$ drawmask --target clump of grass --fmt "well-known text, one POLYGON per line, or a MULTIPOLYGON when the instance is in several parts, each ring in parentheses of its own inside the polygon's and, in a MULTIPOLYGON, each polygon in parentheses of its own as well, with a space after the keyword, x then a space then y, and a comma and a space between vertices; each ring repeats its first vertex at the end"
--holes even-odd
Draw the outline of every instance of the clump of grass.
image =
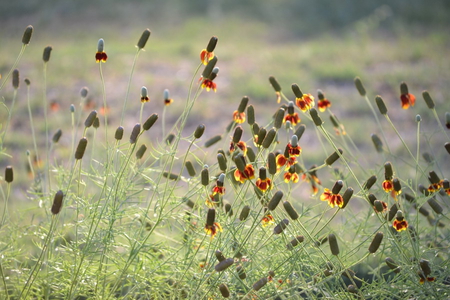
MULTIPOLYGON (((426 131, 421 127, 422 117, 411 115, 416 98, 402 81, 398 103, 403 110, 391 112, 381 96, 370 97, 360 78, 355 78, 356 91, 362 98, 361 103, 374 118, 361 125, 360 132, 374 148, 369 152, 360 152, 352 137, 344 131, 345 119, 338 121, 336 114, 346 109, 327 99, 323 91, 319 91, 317 104, 312 93, 304 93, 298 84, 291 84, 292 94, 278 82, 275 76, 268 76, 276 95, 272 116, 258 115, 258 104, 247 96, 242 96, 236 110, 229 114, 229 125, 223 130, 192 118, 191 114, 207 92, 221 92, 215 80, 219 75, 218 38, 213 36, 201 52, 198 67, 194 70, 181 115, 168 117, 172 112, 171 107, 183 103, 171 99, 167 87, 162 87, 161 119, 156 111, 145 118, 144 104, 152 100, 146 87, 140 86, 140 110, 135 112, 139 117, 128 126, 124 119, 138 57, 151 35, 147 28, 139 38, 122 108, 111 107, 106 103, 108 73, 103 73, 103 64, 115 63, 105 52, 105 41, 100 38, 91 62, 99 62, 100 88, 103 100, 103 113, 93 110, 86 116, 72 105, 70 111, 58 113, 71 120, 70 124, 50 122, 44 100, 45 126, 43 134, 34 129, 29 87, 27 93, 32 138, 26 145, 45 158, 44 165, 34 165, 29 157, 30 177, 17 186, 12 166, 6 167, 0 190, 4 203, 1 224, 0 295, 6 299, 34 298, 73 299, 102 298, 132 299, 225 298, 287 299, 296 297, 346 299, 355 295, 361 298, 448 298, 448 202, 450 190, 443 163, 432 159, 420 160, 422 155, 448 158, 448 135, 436 112, 441 104, 424 91, 423 98, 438 124, 426 131), (395 118, 401 113, 417 120, 416 141, 406 141, 395 125, 395 118), (122 110, 120 121, 107 118, 108 109, 122 110), (48 133, 50 126, 59 125, 50 145, 48 133), (307 145, 315 138, 321 146, 313 150, 307 145), (188 130, 188 122, 198 122, 196 130, 188 130), (101 125, 100 118, 104 119, 104 134, 96 132, 101 125), (422 149, 420 139, 426 140, 427 149, 422 149), (63 132, 72 132, 67 140, 63 132), (25 195, 18 204, 17 195, 25 195)), ((11 102, 9 116, 3 129, 0 149, 10 165, 16 163, 16 154, 7 152, 9 145, 5 135, 12 136, 18 129, 6 125, 15 117, 11 102)), ((46 70, 52 48, 44 48, 44 77, 57 75, 46 70)), ((13 74, 13 100, 18 96, 19 78, 18 71, 13 74)), ((88 87, 81 87, 81 103, 88 97, 88 87)), ((224 114, 226 107, 214 107, 224 114)), ((12 91, 4 89, 5 96, 12 91)))

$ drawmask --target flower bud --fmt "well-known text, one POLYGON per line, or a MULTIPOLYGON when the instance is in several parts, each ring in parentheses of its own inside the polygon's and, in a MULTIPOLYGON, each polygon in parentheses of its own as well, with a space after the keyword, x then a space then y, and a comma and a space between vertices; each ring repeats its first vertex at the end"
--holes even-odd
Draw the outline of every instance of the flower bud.
POLYGON ((5 180, 8 184, 9 183, 13 182, 14 177, 13 174, 13 170, 12 166, 7 166, 5 169, 5 180))
POLYGON ((415 119, 417 123, 421 122, 422 120, 421 116, 418 114, 417 114, 415 119))
POLYGON ((233 214, 233 211, 230 203, 225 203, 224 207, 225 209, 225 213, 230 216, 234 215, 233 214))
POLYGON ((87 87, 83 87, 80 91, 80 94, 82 98, 86 98, 88 94, 89 90, 87 87))
POLYGON ((220 170, 225 171, 227 170, 227 163, 226 159, 224 155, 220 153, 218 153, 217 156, 217 158, 220 170))
POLYGON ((366 96, 366 91, 364 87, 360 78, 358 77, 357 76, 354 80, 354 81, 356 88, 361 96, 366 96))
POLYGON ((194 137, 197 139, 201 138, 205 130, 205 125, 203 124, 200 125, 199 124, 194 133, 194 137))
POLYGON ((328 237, 328 239, 331 251, 332 254, 337 256, 340 253, 339 248, 336 237, 334 234, 329 234, 328 237))
POLYGON ((52 140, 54 143, 58 143, 60 138, 62 134, 62 130, 60 129, 58 129, 56 133, 53 135, 52 140))
POLYGON ((423 91, 422 95, 429 109, 433 109, 435 108, 435 104, 428 91, 423 91))
POLYGON ((174 139, 175 139, 175 135, 172 133, 171 133, 166 137, 165 142, 167 145, 171 145, 174 139))
POLYGON ((98 129, 100 126, 100 122, 98 117, 97 116, 94 120, 93 124, 91 125, 96 129, 98 129))
POLYGON ((247 156, 250 162, 255 162, 256 159, 256 155, 252 147, 247 146, 247 156))
POLYGON ((383 238, 383 233, 381 232, 377 232, 379 233, 376 233, 368 249, 369 249, 369 253, 375 253, 378 249, 381 243, 383 238))
POLYGON ((122 139, 124 131, 124 128, 121 126, 120 126, 116 129, 115 134, 115 138, 118 142, 119 141, 122 139))
POLYGON ((153 114, 147 119, 143 125, 143 129, 147 131, 148 130, 154 125, 158 118, 158 114, 155 113, 153 114))
POLYGON ((189 175, 192 177, 193 177, 197 174, 196 173, 195 169, 191 161, 190 162, 189 160, 185 162, 185 166, 187 170, 189 175))
POLYGON ((213 145, 218 142, 222 139, 221 135, 216 135, 205 142, 204 146, 207 148, 213 145))
POLYGON ((383 100, 381 97, 382 96, 376 96, 375 100, 379 110, 382 115, 386 115, 388 110, 387 109, 383 100))
POLYGON ((33 27, 32 25, 28 25, 25 30, 22 38, 22 42, 24 45, 28 45, 31 39, 33 31, 33 27))
POLYGON ((88 140, 84 137, 82 138, 81 138, 75 152, 75 159, 78 160, 82 159, 82 158, 84 155, 86 148, 88 140))
POLYGON ((136 157, 137 159, 141 159, 145 153, 147 149, 148 148, 144 145, 146 144, 142 144, 138 150, 136 152, 136 157))
POLYGON ((132 132, 130 136, 130 142, 131 144, 135 144, 137 140, 139 134, 141 130, 141 125, 138 123, 133 127, 132 132))
POLYGON ((27 86, 29 86, 31 83, 29 79, 27 78, 25 78, 24 81, 27 86))
POLYGON ((354 294, 358 293, 357 292, 357 289, 354 285, 350 284, 349 286, 348 284, 347 291, 354 294))
POLYGON ((63 193, 60 189, 55 195, 54 198, 52 206, 51 211, 53 215, 57 215, 60 211, 62 207, 64 194, 63 193))
POLYGON ((148 89, 144 86, 142 86, 141 89, 141 102, 144 103, 149 101, 148 93, 148 89))
POLYGON ((268 206, 268 210, 272 211, 276 208, 283 197, 283 192, 280 190, 275 193, 269 202, 268 206))
POLYGON ((74 104, 71 104, 70 107, 70 112, 73 113, 75 112, 75 108, 74 104))
POLYGON ((140 50, 144 48, 151 34, 151 32, 148 28, 144 30, 136 46, 140 50))

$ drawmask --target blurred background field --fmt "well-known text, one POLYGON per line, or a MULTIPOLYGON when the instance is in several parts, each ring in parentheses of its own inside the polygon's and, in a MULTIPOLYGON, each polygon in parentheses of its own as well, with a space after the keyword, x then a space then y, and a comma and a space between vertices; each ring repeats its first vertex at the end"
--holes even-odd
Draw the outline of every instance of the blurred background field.
MULTIPOLYGON (((444 0, 431 1, 311 1, 278 0, 269 2, 224 0, 198 1, 43 1, 19 0, 0 2, 0 73, 4 76, 11 67, 21 47, 21 36, 25 27, 30 24, 36 29, 18 67, 22 81, 25 77, 31 80, 31 98, 36 126, 42 134, 42 52, 45 46, 52 45, 53 49, 48 67, 47 92, 49 102, 59 104, 59 111, 49 111, 51 134, 60 128, 69 133, 69 106, 73 103, 78 110, 80 101, 79 92, 84 85, 90 89, 89 98, 98 110, 101 106, 101 85, 98 67, 94 59, 98 38, 104 38, 109 59, 103 67, 106 84, 107 101, 110 108, 110 125, 118 126, 137 40, 145 28, 150 28, 152 34, 144 52, 140 54, 132 82, 125 126, 126 133, 138 121, 141 85, 148 87, 151 101, 145 107, 144 116, 155 112, 161 115, 163 108, 163 90, 168 88, 175 102, 166 111, 166 121, 168 125, 177 118, 183 109, 192 74, 199 62, 199 53, 213 35, 218 36, 219 42, 215 52, 219 59, 220 72, 217 80, 217 93, 203 93, 195 108, 187 130, 194 130, 199 123, 207 124, 207 137, 222 134, 242 96, 247 95, 256 109, 258 123, 266 124, 278 106, 267 77, 272 75, 277 78, 287 96, 294 101, 290 85, 296 82, 304 93, 316 94, 320 88, 332 102, 331 108, 363 153, 366 146, 371 148, 370 133, 378 133, 370 111, 354 87, 353 79, 357 76, 361 77, 371 100, 380 94, 387 104, 392 118, 403 135, 415 137, 415 114, 421 114, 425 125, 429 122, 432 131, 436 130, 435 121, 422 99, 421 92, 428 89, 438 106, 439 116, 444 123, 444 112, 449 110, 447 96, 450 92, 450 67, 449 2, 444 0), (407 111, 401 110, 399 84, 403 81, 407 82, 410 90, 417 98, 417 106, 407 111)), ((16 134, 8 136, 5 144, 7 153, 30 146, 25 86, 22 82, 11 125, 16 134)), ((304 151, 312 161, 316 160, 316 136, 312 134, 304 137, 304 151)), ((11 164, 11 159, 16 165, 25 160, 25 153, 14 153, 12 158, 0 158, 0 165, 11 164)), ((9 106, 12 96, 12 86, 8 84, 2 93, 3 101, 9 106)), ((68 133, 61 143, 71 146, 68 133)), ((392 144, 401 148, 400 141, 393 137, 392 144)), ((328 117, 324 117, 328 129, 333 130, 328 117)), ((444 149, 438 149, 434 155, 444 155, 444 149)), ((433 150, 432 136, 431 143, 425 146, 433 150)), ((86 116, 91 108, 81 113, 86 116)))

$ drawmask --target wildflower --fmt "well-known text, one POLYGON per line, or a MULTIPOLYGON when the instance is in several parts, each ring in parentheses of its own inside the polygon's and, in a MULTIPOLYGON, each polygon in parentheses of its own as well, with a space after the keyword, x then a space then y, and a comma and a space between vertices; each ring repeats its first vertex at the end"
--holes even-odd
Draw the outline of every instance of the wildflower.
POLYGON ((284 175, 284 180, 287 184, 288 183, 291 181, 294 183, 297 183, 299 180, 299 176, 296 171, 295 165, 292 165, 284 175))
POLYGON ((385 170, 385 179, 382 184, 382 189, 383 187, 384 191, 388 193, 394 190, 393 177, 393 171, 392 166, 390 162, 386 162, 384 166, 385 170))
POLYGON ((376 212, 386 212, 388 209, 388 204, 386 202, 379 200, 375 200, 373 204, 373 207, 376 212))
POLYGON ((273 216, 269 213, 267 213, 261 220, 262 226, 265 227, 269 226, 275 223, 273 216))
POLYGON ((219 68, 215 67, 216 64, 218 59, 215 55, 211 60, 209 60, 199 80, 200 81, 202 81, 201 87, 206 89, 208 91, 212 90, 216 91, 217 84, 212 81, 216 78, 219 71, 219 68))
POLYGON ((216 83, 215 83, 210 79, 203 79, 203 81, 201 87, 206 89, 208 92, 212 89, 215 93, 217 89, 217 87, 216 83))
POLYGON ((234 178, 238 181, 242 183, 244 183, 247 179, 251 179, 255 178, 255 173, 254 168, 252 164, 247 164, 242 172, 238 169, 235 170, 234 174, 234 178))
POLYGON ((444 190, 446 194, 450 196, 450 187, 449 180, 445 179, 443 180, 442 181, 442 185, 444 190))
POLYGON ((294 111, 294 104, 291 100, 287 108, 288 113, 284 116, 283 123, 286 123, 287 121, 291 122, 292 126, 296 126, 301 120, 298 115, 299 114, 294 111))
POLYGON ((400 210, 398 210, 396 216, 396 217, 393 223, 393 228, 397 230, 398 231, 402 231, 407 229, 408 227, 408 222, 404 219, 403 212, 400 210))
POLYGON ((278 154, 276 157, 276 164, 278 169, 279 169, 284 166, 286 166, 286 169, 288 169, 296 163, 296 157, 294 156, 290 156, 289 153, 289 149, 290 149, 289 145, 287 145, 284 154, 278 154))
POLYGON ((430 184, 428 188, 428 192, 432 193, 434 192, 438 192, 442 187, 443 180, 441 180, 437 174, 436 175, 435 171, 431 171, 429 172, 429 176, 428 178, 430 182, 430 184))
POLYGON ((402 82, 400 86, 401 96, 400 95, 401 104, 403 109, 407 109, 411 106, 414 106, 415 102, 415 97, 414 95, 409 93, 408 90, 408 88, 405 82, 402 82))
POLYGON ((210 208, 213 208, 219 205, 220 203, 219 193, 212 193, 214 194, 210 194, 208 198, 206 199, 205 204, 207 206, 210 208))
POLYGON ((51 100, 50 106, 50 110, 54 112, 57 112, 60 108, 60 103, 59 105, 58 101, 54 100, 52 102, 51 100))
POLYGON ((212 36, 210 40, 205 50, 204 48, 200 53, 200 58, 201 62, 205 65, 207 65, 210 60, 214 57, 214 52, 213 52, 217 44, 218 40, 219 39, 215 36, 212 36))
POLYGON ((220 224, 217 222, 215 222, 215 209, 213 208, 209 208, 208 211, 207 216, 207 220, 205 225, 205 229, 206 234, 211 235, 211 240, 218 232, 222 232, 222 228, 220 224))
POLYGON ((424 259, 420 259, 419 263, 421 270, 418 271, 418 274, 420 278, 419 282, 422 284, 426 281, 431 282, 435 281, 436 278, 434 277, 429 277, 429 276, 431 273, 431 268, 428 260, 424 259))
POLYGON ((433 282, 437 279, 434 277, 428 277, 423 274, 423 272, 419 271, 418 274, 420 278, 419 281, 420 284, 424 284, 426 282, 424 281, 433 282))
POLYGON ((331 106, 331 104, 329 100, 324 97, 324 95, 321 90, 318 90, 318 96, 319 100, 318 103, 318 107, 320 112, 324 112, 327 108, 331 106))
POLYGON ((261 167, 259 170, 259 177, 256 182, 256 186, 262 191, 264 192, 272 188, 272 184, 271 179, 267 178, 266 168, 265 167, 261 167))
POLYGON ((309 171, 302 174, 302 180, 306 181, 311 183, 312 190, 312 194, 315 195, 317 194, 318 190, 317 184, 318 185, 322 184, 321 183, 320 179, 317 177, 315 168, 318 166, 314 165, 308 170, 309 171))
POLYGON ((148 96, 148 91, 146 87, 144 86, 142 86, 141 91, 141 103, 144 103, 149 101, 150 100, 148 96))
POLYGON ((303 94, 299 88, 298 85, 294 84, 293 83, 292 88, 292 89, 296 97, 296 104, 304 113, 315 105, 314 98, 311 94, 303 94))
POLYGON ((216 187, 215 185, 212 190, 213 194, 214 195, 218 194, 220 195, 224 195, 225 191, 225 187, 223 186, 225 177, 225 175, 223 172, 219 177, 216 183, 216 187))
POLYGON ((98 44, 97 51, 95 56, 96 60, 97 63, 102 62, 106 62, 107 58, 108 58, 106 53, 104 51, 104 41, 103 39, 99 39, 98 44))
POLYGON ((338 180, 330 191, 328 188, 325 188, 323 193, 320 197, 321 202, 322 201, 328 201, 329 206, 333 208, 335 206, 337 206, 342 207, 344 203, 343 197, 339 193, 340 189, 342 188, 343 184, 341 180, 338 180))
POLYGON ((240 141, 236 143, 234 143, 233 140, 230 144, 230 153, 233 153, 235 150, 240 149, 245 157, 246 153, 247 155, 247 146, 245 142, 244 141, 240 141))
POLYGON ((289 156, 299 156, 301 153, 302 149, 298 144, 298 137, 295 135, 293 135, 291 139, 291 142, 287 144, 288 148, 289 156))
POLYGON ((167 89, 165 89, 164 92, 164 104, 165 106, 169 106, 174 100, 170 98, 169 90, 167 89))

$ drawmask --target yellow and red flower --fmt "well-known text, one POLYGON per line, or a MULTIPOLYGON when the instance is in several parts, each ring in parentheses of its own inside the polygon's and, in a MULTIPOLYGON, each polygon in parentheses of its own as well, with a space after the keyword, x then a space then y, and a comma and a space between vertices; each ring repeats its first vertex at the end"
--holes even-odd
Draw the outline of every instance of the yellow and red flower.
POLYGON ((268 225, 273 225, 275 222, 273 216, 269 213, 267 213, 261 220, 262 226, 265 227, 270 226, 268 225))
MULTIPOLYGON (((286 166, 286 169, 288 169, 292 166, 297 162, 295 156, 291 156, 285 157, 287 156, 283 154, 279 154, 276 156, 276 160, 277 168, 280 169, 284 166, 286 166)), ((289 155, 288 152, 287 154, 289 155)))
POLYGON ((255 178, 255 173, 254 168, 252 164, 247 164, 245 167, 244 171, 242 172, 237 169, 235 170, 234 175, 235 180, 240 182, 243 183, 248 179, 252 179, 255 178))
POLYGON ((240 149, 241 150, 243 155, 246 156, 247 150, 247 146, 245 142, 244 141, 240 141, 236 143, 234 143, 233 140, 230 144, 230 149, 229 147, 230 153, 233 153, 236 149, 240 149))
POLYGON ((218 38, 214 36, 213 35, 210 40, 205 50, 204 48, 200 53, 200 58, 201 62, 205 65, 207 65, 210 60, 214 57, 214 52, 213 52, 217 44, 218 40, 218 38))
POLYGON ((419 278, 420 276, 419 282, 420 284, 424 284, 426 281, 429 282, 433 282, 437 279, 435 277, 431 277, 425 276, 422 272, 418 272, 419 278))
POLYGON ((383 180, 382 187, 386 193, 392 192, 394 188, 393 181, 391 180, 385 180, 384 182, 383 180))
POLYGON ((207 215, 207 219, 204 230, 205 230, 206 234, 211 235, 211 240, 218 232, 222 232, 222 228, 220 224, 217 222, 215 222, 215 209, 213 208, 209 208, 208 211, 207 215))
POLYGON ((267 190, 272 188, 272 183, 270 178, 267 178, 267 173, 266 168, 262 167, 259 170, 259 177, 255 183, 258 188, 263 192, 267 191, 267 190))
POLYGON ((393 223, 393 227, 398 231, 402 231, 407 229, 408 227, 408 222, 403 218, 396 218, 393 223))
POLYGON ((96 60, 97 63, 102 62, 106 62, 108 57, 106 53, 103 51, 99 52, 97 52, 95 56, 96 60))
POLYGON ((320 99, 318 102, 318 108, 320 112, 324 112, 325 110, 331 106, 331 102, 328 99, 324 98, 325 99, 320 99))
POLYGON ((310 94, 303 94, 301 98, 296 98, 296 105, 304 112, 305 112, 312 108, 315 104, 314 97, 310 94))
POLYGON ((215 93, 217 89, 217 87, 216 83, 211 80, 207 78, 204 78, 202 82, 201 87, 204 88, 209 92, 212 89, 215 93))
MULTIPOLYGON (((302 174, 302 180, 308 182, 310 182, 312 190, 312 195, 316 195, 318 193, 318 189, 319 190, 317 185, 321 185, 321 182, 319 178, 317 177, 316 172, 315 170, 309 170, 309 171, 302 174)), ((314 165, 310 168, 313 169, 317 167, 318 166, 314 165)))
POLYGON ((288 147, 289 157, 293 157, 292 156, 296 157, 300 155, 302 151, 302 149, 298 144, 295 146, 290 143, 288 143, 288 147))
POLYGON ((291 122, 292 125, 295 126, 299 123, 300 123, 301 119, 299 117, 298 113, 294 112, 295 113, 289 114, 289 113, 285 115, 284 120, 283 118, 283 123, 286 123, 287 121, 291 122))
POLYGON ((295 183, 297 183, 299 180, 299 176, 296 171, 295 169, 295 165, 292 165, 287 172, 286 171, 283 177, 284 177, 284 181, 287 183, 289 183, 291 181, 295 183))
POLYGON ((401 101, 401 105, 403 109, 407 109, 411 106, 414 106, 415 102, 415 96, 412 94, 408 93, 406 94, 402 94, 400 97, 401 101))
POLYGON ((236 123, 240 124, 245 122, 246 118, 246 116, 245 112, 240 112, 237 110, 235 110, 233 114, 233 119, 236 123))
POLYGON ((323 193, 320 197, 320 200, 323 201, 328 201, 329 206, 333 208, 335 206, 342 207, 344 203, 343 196, 337 193, 337 194, 332 193, 332 191, 327 188, 325 188, 323 193))

